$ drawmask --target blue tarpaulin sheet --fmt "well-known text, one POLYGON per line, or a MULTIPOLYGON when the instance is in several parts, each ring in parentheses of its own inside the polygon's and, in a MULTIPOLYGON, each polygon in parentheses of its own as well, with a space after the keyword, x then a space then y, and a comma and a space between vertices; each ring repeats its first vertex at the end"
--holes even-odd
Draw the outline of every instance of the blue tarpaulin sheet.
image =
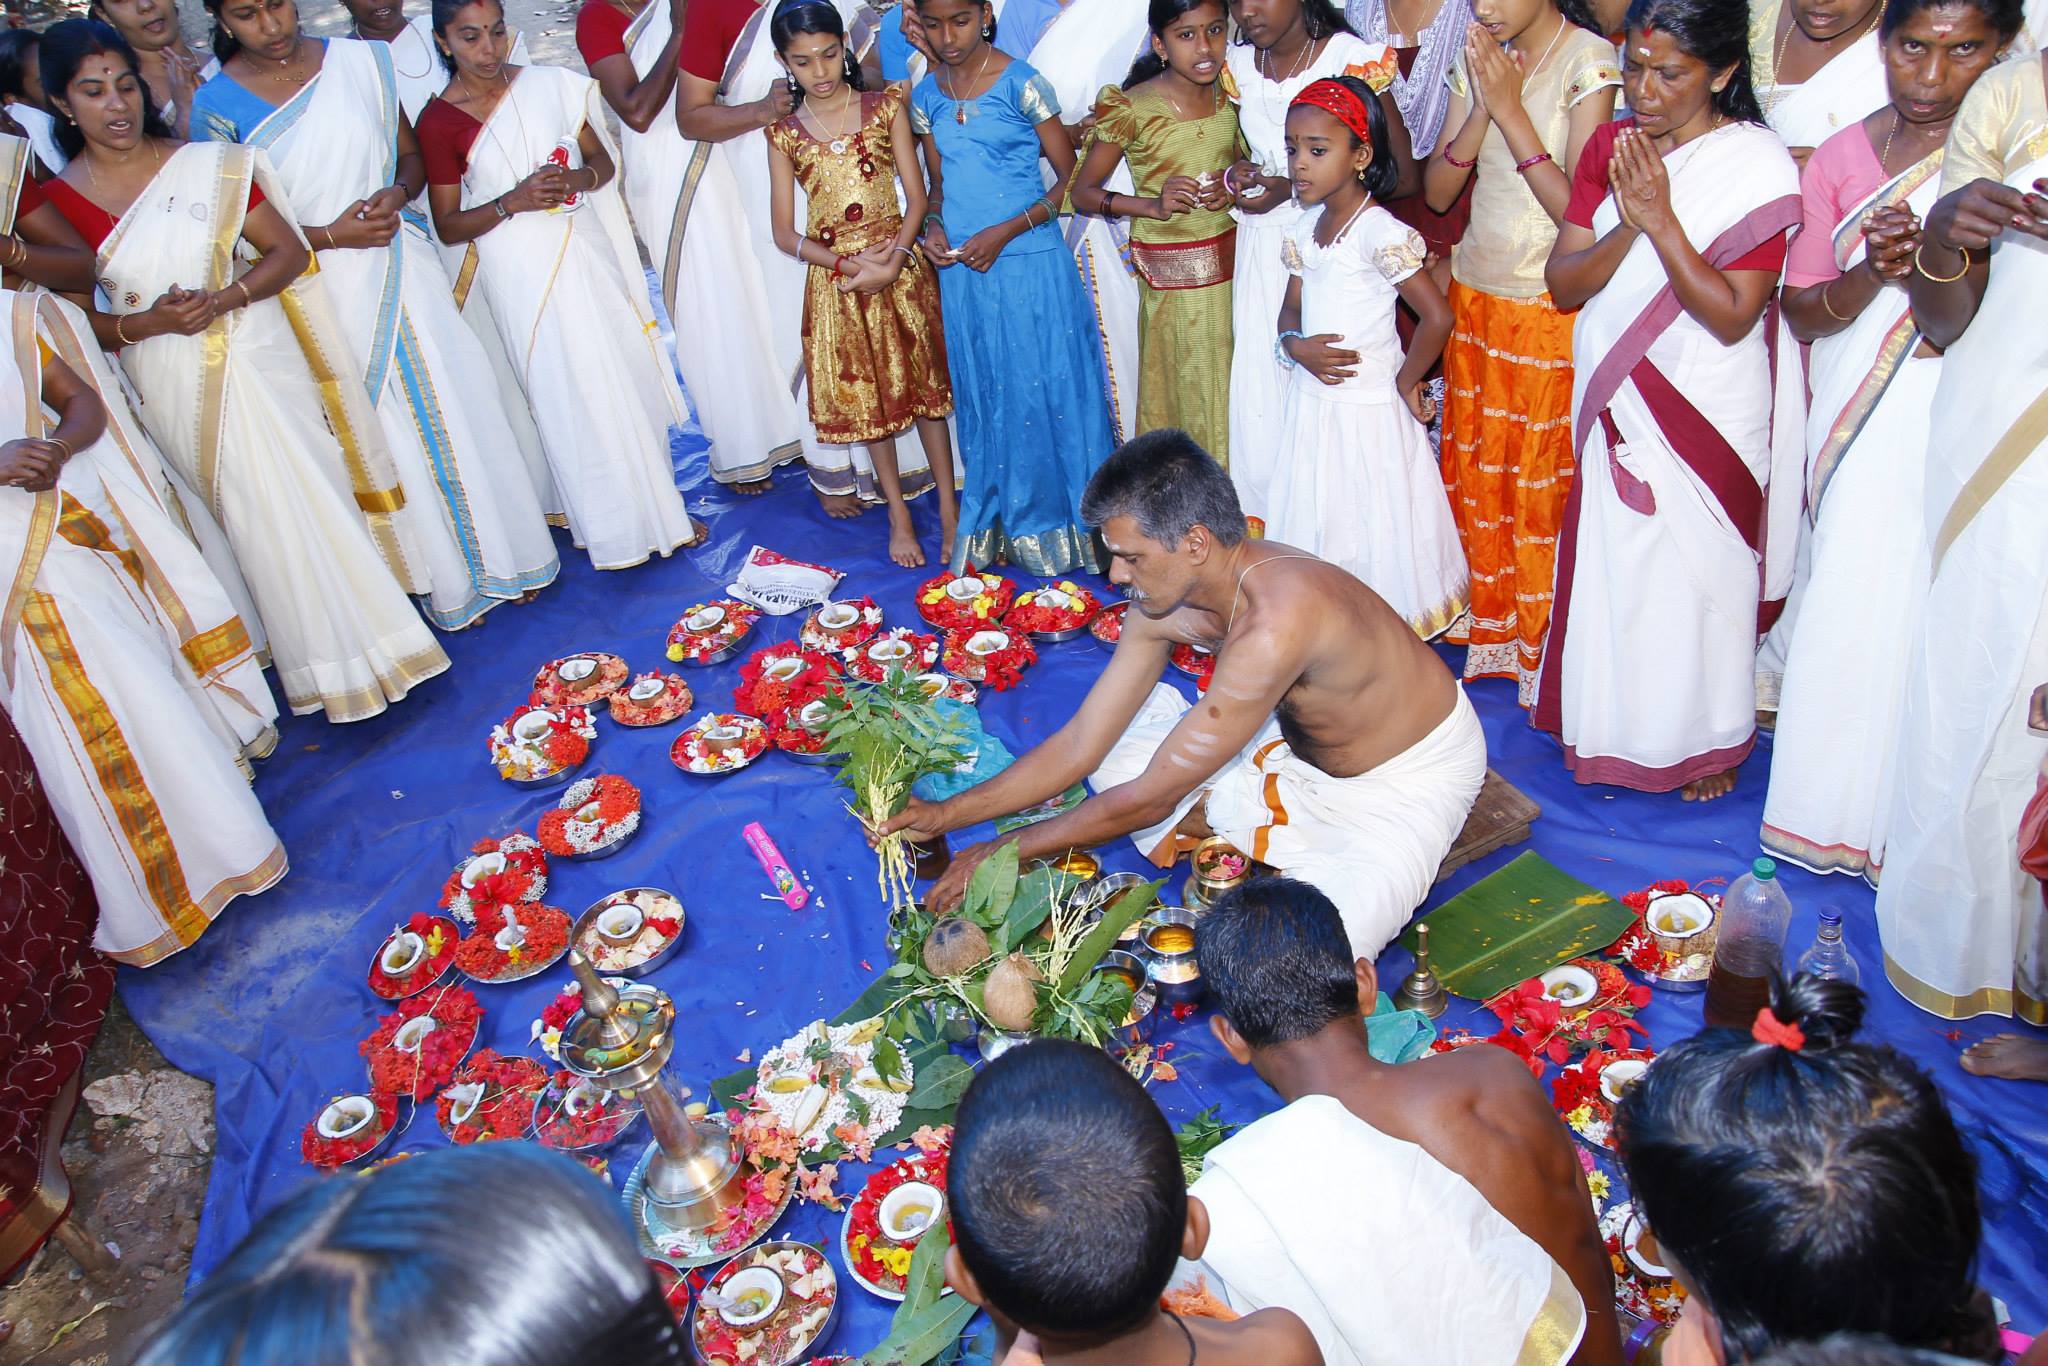
MULTIPOLYGON (((194 1261, 195 1281, 217 1265, 262 1213, 317 1176, 299 1160, 300 1130, 329 1098, 364 1084, 357 1047, 388 1008, 364 984, 377 945, 414 912, 433 909, 442 881, 477 840, 534 828, 560 791, 528 792, 501 782, 485 757, 487 732, 524 699, 542 663, 576 651, 615 651, 637 671, 667 664, 664 636, 686 606, 721 594, 756 543, 845 570, 844 594, 873 594, 893 624, 914 624, 913 588, 929 574, 888 564, 883 517, 830 521, 791 470, 767 497, 741 498, 714 488, 684 447, 680 463, 696 471, 689 501, 712 528, 708 545, 627 571, 599 574, 562 539, 562 578, 530 605, 501 607, 478 628, 445 639, 454 667, 378 718, 347 726, 292 718, 256 786, 291 856, 290 874, 274 891, 234 903, 195 947, 148 971, 123 971, 121 990, 131 1012, 172 1063, 217 1087, 218 1147, 194 1261)), ((547 902, 574 914, 614 889, 647 884, 679 891, 690 916, 683 947, 652 975, 680 1008, 674 1072, 701 1097, 712 1080, 852 1000, 887 962, 874 862, 827 771, 770 754, 742 773, 700 779, 672 767, 667 751, 681 725, 630 731, 602 716, 587 773, 620 772, 644 791, 644 828, 624 853, 606 861, 554 864, 547 902), (800 913, 776 900, 740 829, 760 820, 816 894, 800 913)), ((1988 1019, 1953 1026, 1915 1010, 1883 983, 1869 891, 1858 882, 1788 871, 1794 953, 1810 941, 1821 904, 1839 905, 1872 1002, 1869 1030, 1933 1071, 1980 1157, 1987 1228, 1981 1278, 2030 1333, 2048 1321, 2048 1193, 2048 1087, 1970 1078, 1956 1064, 1962 1048, 2006 1024, 1988 1019)), ((1495 768, 1544 807, 1529 845, 1569 873, 1618 895, 1661 879, 1734 878, 1754 856, 1769 747, 1747 762, 1734 795, 1708 805, 1571 783, 1553 741, 1530 730, 1507 683, 1473 686, 1495 768)), ((1089 638, 1048 647, 1014 692, 982 694, 982 723, 1019 753, 1053 731, 1078 703, 1106 657, 1089 638)), ((1240 1122, 1274 1107, 1276 1098, 1214 1046, 1203 1015, 1160 1027, 1180 1076, 1152 1090, 1176 1123, 1212 1104, 1240 1122)), ((486 1011, 481 1042, 507 1053, 529 1052, 530 1025, 569 976, 561 966, 520 985, 474 987, 486 1011)), ((858 1354, 883 1337, 892 1305, 849 1288, 830 1348, 858 1354)), ((1653 1046, 1668 1046, 1699 1028, 1699 996, 1661 993, 1643 1013, 1653 1046)), ((701 709, 729 707, 741 660, 688 673, 701 709)), ((798 1204, 777 1233, 837 1245, 839 1216, 798 1204)), ((428 1104, 394 1145, 400 1152, 444 1143, 428 1104)), ((1513 857, 1511 848, 1464 869, 1436 890, 1431 907, 1513 857)), ((1439 1027, 1493 1033, 1492 1017, 1455 998, 1439 1027)), ((642 1125, 611 1151, 613 1181, 621 1184, 647 1137, 642 1125)), ((802 616, 766 618, 748 648, 794 638, 802 616)), ((1143 867, 1127 840, 1104 852, 1110 868, 1143 867)), ((1379 965, 1390 990, 1410 966, 1397 947, 1379 965)), ((936 514, 922 505, 916 514, 930 546, 936 514)), ((855 1189, 858 1168, 846 1166, 841 1189, 855 1189)))

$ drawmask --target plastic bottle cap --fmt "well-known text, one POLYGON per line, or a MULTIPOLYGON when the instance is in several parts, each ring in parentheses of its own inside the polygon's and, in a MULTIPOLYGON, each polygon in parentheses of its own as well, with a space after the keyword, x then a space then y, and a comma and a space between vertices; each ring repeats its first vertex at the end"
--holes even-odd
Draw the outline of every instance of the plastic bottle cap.
POLYGON ((1827 925, 1839 926, 1843 920, 1839 911, 1832 908, 1823 908, 1819 913, 1819 919, 1822 924, 1827 925))
POLYGON ((1759 880, 1770 880, 1774 878, 1776 873, 1776 866, 1774 861, 1767 857, 1758 857, 1752 864, 1752 874, 1759 880))

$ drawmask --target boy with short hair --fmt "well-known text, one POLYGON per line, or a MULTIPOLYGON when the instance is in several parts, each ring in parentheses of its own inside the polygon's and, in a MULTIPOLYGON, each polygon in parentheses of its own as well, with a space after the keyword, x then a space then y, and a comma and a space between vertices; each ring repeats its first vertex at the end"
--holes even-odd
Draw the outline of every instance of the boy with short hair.
POLYGON ((1034 1354, 1048 1366, 1192 1366, 1323 1366, 1323 1358, 1305 1324, 1288 1310, 1268 1309, 1231 1322, 1181 1318, 1164 1313, 1160 1303, 1180 1257, 1199 1258, 1207 1239, 1207 1216, 1187 1196, 1178 1150, 1166 1121, 1138 1083, 1100 1049, 1049 1039, 1013 1049, 976 1077, 959 1105, 948 1176, 948 1201, 956 1241, 947 1258, 947 1281, 958 1293, 987 1310, 999 1333, 998 1360, 1017 1362, 1034 1354))

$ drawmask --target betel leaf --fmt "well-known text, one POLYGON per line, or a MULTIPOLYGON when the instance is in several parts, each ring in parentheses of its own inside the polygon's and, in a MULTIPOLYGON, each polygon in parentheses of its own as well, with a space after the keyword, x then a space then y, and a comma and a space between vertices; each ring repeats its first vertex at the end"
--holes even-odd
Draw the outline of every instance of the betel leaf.
POLYGON ((1021 945, 1027 937, 1039 928, 1052 913, 1055 899, 1054 872, 1048 867, 1042 865, 1033 869, 1019 881, 1004 919, 991 936, 991 953, 1000 956, 1021 945))
POLYGON ((873 1047, 872 1061, 877 1075, 884 1083, 900 1079, 903 1074, 903 1056, 897 1042, 885 1034, 873 1047))
MULTIPOLYGON (((1527 852, 1451 899, 1420 921, 1429 925, 1432 968, 1450 993, 1484 1001, 1561 963, 1607 948, 1634 923, 1634 914, 1607 893, 1572 878, 1534 852, 1527 852)), ((1412 925, 1400 940, 1413 953, 1417 931, 1412 925)))
POLYGON ((962 902, 962 912, 985 929, 993 929, 1001 925, 1017 893, 1018 873, 1018 847, 1016 841, 1007 841, 982 860, 971 877, 962 902))
POLYGON ((1129 890, 1113 899, 1105 909, 1102 917, 1082 939, 1061 975, 1057 988, 1062 995, 1070 995, 1078 990, 1086 977, 1117 942, 1126 929, 1150 912, 1156 903, 1159 889, 1164 883, 1162 879, 1129 890))
POLYGON ((914 1087, 906 1101, 906 1108, 916 1110, 951 1110, 957 1103, 974 1076, 972 1067, 956 1054, 946 1051, 921 1061, 914 1078, 914 1087))

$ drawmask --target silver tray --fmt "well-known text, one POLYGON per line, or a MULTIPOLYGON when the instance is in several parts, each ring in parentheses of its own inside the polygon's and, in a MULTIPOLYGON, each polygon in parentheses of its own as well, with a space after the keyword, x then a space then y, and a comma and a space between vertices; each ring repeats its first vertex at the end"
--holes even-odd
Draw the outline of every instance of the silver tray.
POLYGON ((846 755, 825 751, 805 753, 774 747, 776 751, 791 761, 800 764, 816 766, 842 766, 846 761, 846 755))
POLYGON ((643 1112, 639 1106, 628 1103, 625 1107, 630 1113, 626 1123, 613 1137, 574 1145, 559 1145, 551 1143, 542 1136, 544 1116, 550 1104, 563 1094, 556 1085, 551 1071, 548 1085, 536 1096, 530 1125, 534 1142, 543 1147, 564 1152, 574 1152, 603 1147, 623 1139, 638 1122, 643 1112))
POLYGON ((646 824, 645 796, 643 792, 641 814, 641 824, 628 834, 592 851, 549 856, 551 860, 558 858, 567 861, 598 861, 612 857, 634 841, 646 824))
POLYGON ((682 667, 708 667, 729 661, 740 653, 752 637, 758 623, 750 623, 731 643, 710 655, 700 658, 687 654, 680 660, 670 661, 682 667))
POLYGON ((1059 631, 1031 631, 1025 632, 1032 640, 1045 643, 1061 643, 1075 639, 1088 632, 1094 618, 1092 614, 1088 619, 1078 626, 1059 631))
MULTIPOLYGON (((545 776, 530 778, 506 778, 501 776, 501 781, 528 789, 542 789, 561 785, 570 781, 589 760, 588 750, 584 759, 545 776)), ((590 748, 594 750, 594 740, 590 748)))
POLYGON ((653 892, 673 898, 677 901, 679 926, 678 932, 665 947, 637 966, 628 968, 602 967, 592 958, 592 966, 603 976, 643 977, 674 953, 687 934, 688 916, 680 897, 664 888, 637 886, 617 890, 591 904, 572 924, 569 935, 569 947, 576 947, 592 929, 596 916, 620 897, 643 891, 653 892))
MULTIPOLYGON (((785 1183, 783 1196, 773 1215, 765 1221, 755 1239, 739 1248, 731 1251, 710 1251, 684 1256, 672 1256, 664 1253, 649 1231, 644 1189, 647 1168, 659 1145, 650 1142, 635 1163, 621 1192, 621 1199, 630 1224, 643 1255, 662 1261, 682 1271, 731 1260, 757 1246, 780 1219, 794 1196, 797 1183, 793 1175, 785 1183)), ((712 1122, 724 1124, 722 1117, 712 1116, 712 1122)))
POLYGON ((574 927, 572 922, 569 938, 564 944, 562 950, 545 961, 532 964, 515 974, 488 979, 475 976, 458 966, 457 971, 470 982, 485 986, 509 985, 524 981, 552 967, 564 957, 573 938, 574 927))
MULTIPOLYGON (((764 1362, 762 1366, 793 1366, 797 1363, 808 1363, 831 1354, 821 1351, 837 1324, 839 1306, 845 1295, 845 1281, 849 1279, 849 1274, 832 1265, 830 1258, 823 1247, 793 1239, 777 1239, 753 1245, 717 1259, 722 1265, 706 1277, 706 1288, 724 1269, 724 1263, 734 1262, 757 1251, 763 1252, 798 1247, 816 1255, 824 1266, 834 1277, 834 1296, 825 1318, 815 1334, 790 1363, 764 1362)), ((684 1332, 689 1341, 692 1353, 698 1360, 695 1332, 695 1297, 693 1297, 693 1310, 684 1325, 684 1332)), ((658 1258, 673 1265, 673 1259, 658 1258)))

